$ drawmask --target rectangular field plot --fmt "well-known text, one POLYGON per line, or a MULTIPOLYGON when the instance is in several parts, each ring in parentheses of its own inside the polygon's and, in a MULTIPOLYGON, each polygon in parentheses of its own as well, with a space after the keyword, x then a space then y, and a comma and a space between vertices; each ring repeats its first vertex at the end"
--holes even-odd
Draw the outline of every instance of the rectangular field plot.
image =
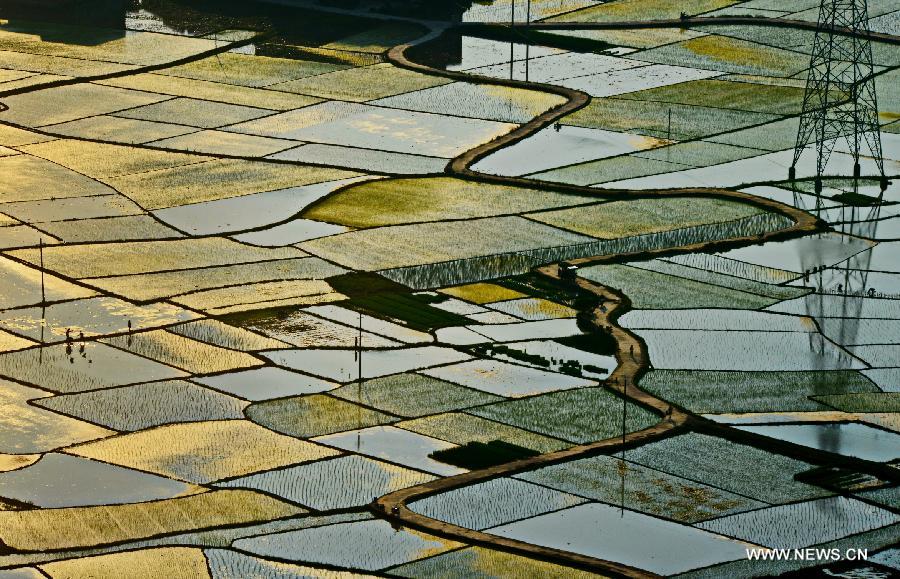
POLYGON ((48 161, 29 155, 0 156, 0 167, 3 171, 17 176, 15 182, 10 180, 0 184, 0 198, 5 202, 24 201, 57 198, 64 198, 94 195, 106 195, 114 193, 112 189, 92 179, 48 161))
POLYGON ((171 124, 164 122, 155 122, 105 115, 100 115, 82 119, 49 126, 45 129, 51 132, 68 136, 117 142, 128 144, 141 144, 159 139, 163 139, 194 132, 198 129, 177 124, 171 124))
POLYGON ((846 393, 870 393, 877 392, 876 386, 862 374, 854 371, 758 372, 653 370, 641 379, 641 387, 693 412, 704 414, 786 411, 804 412, 825 410, 824 406, 815 401, 821 397, 827 398, 846 393))
POLYGON ((194 381, 214 389, 246 400, 257 401, 323 392, 338 387, 335 383, 325 381, 311 376, 274 367, 264 367, 253 369, 212 376, 194 378, 194 381))
POLYGON ((48 453, 35 464, 12 472, 0 473, 0 489, 4 497, 28 503, 41 508, 58 508, 135 503, 168 499, 195 493, 200 490, 196 487, 157 476, 64 454, 48 453))
MULTIPOLYGON (((60 139, 53 141, 23 147, 23 151, 48 160, 83 174, 100 179, 105 179, 172 168, 211 160, 210 157, 171 152, 143 149, 113 144, 87 142, 71 139, 60 139)), ((113 192, 108 189, 107 193, 113 192)))
POLYGON ((384 424, 394 421, 395 417, 349 402, 326 395, 311 395, 273 400, 255 403, 246 409, 246 415, 250 420, 271 430, 297 438, 307 438, 384 424))
POLYGON ((746 331, 815 333, 817 329, 812 318, 796 316, 775 314, 750 310, 694 309, 682 309, 678 310, 631 310, 620 318, 622 326, 632 329, 708 330, 712 331, 735 330, 746 331))
POLYGON ((377 408, 398 416, 413 417, 450 411, 500 401, 499 397, 472 389, 461 387, 446 381, 423 375, 411 373, 403 373, 364 382, 361 386, 357 384, 349 384, 331 392, 335 396, 372 407, 377 408))
MULTIPOLYGON (((366 314, 335 305, 324 305, 309 308, 304 311, 332 321, 350 326, 355 326, 365 332, 375 333, 406 344, 411 344, 433 342, 431 335, 394 322, 385 320, 366 314)), ((402 319, 402 315, 394 319, 402 319)))
MULTIPOLYGON (((298 347, 327 347, 352 348, 360 336, 358 328, 338 323, 300 311, 296 311, 287 315, 279 316, 254 317, 246 322, 246 327, 268 336, 298 347)), ((361 346, 365 348, 376 348, 400 345, 396 341, 366 331, 362 332, 361 346)))
MULTIPOLYGON (((900 301, 893 299, 869 298, 865 297, 825 294, 810 294, 804 297, 782 302, 766 308, 770 311, 799 315, 815 315, 816 318, 826 320, 830 319, 845 320, 843 332, 847 335, 851 332, 854 319, 874 319, 895 320, 900 319, 900 301)), ((840 326, 841 321, 827 322, 829 328, 834 331, 835 325, 840 326)))
POLYGON ((85 60, 74 58, 29 53, 0 49, 0 61, 5 69, 23 71, 31 73, 14 80, 6 80, 3 84, 4 89, 32 86, 54 80, 61 80, 67 78, 90 76, 121 72, 135 68, 134 66, 107 62, 85 60))
POLYGON ((517 478, 616 506, 622 506, 620 490, 623 479, 625 484, 625 508, 651 515, 675 519, 680 522, 691 523, 766 506, 766 504, 735 494, 628 462, 623 463, 619 458, 602 456, 564 463, 517 475, 517 478))
POLYGON ((392 574, 404 577, 440 576, 450 579, 462 579, 482 573, 489 577, 496 577, 508 574, 519 577, 540 577, 548 579, 588 579, 595 578, 595 574, 577 569, 554 564, 489 548, 477 547, 469 547, 390 569, 392 574))
POLYGON ((18 52, 70 57, 88 60, 148 65, 183 58, 212 49, 217 45, 212 40, 139 31, 132 32, 126 35, 115 35, 111 37, 109 31, 102 28, 78 27, 48 23, 35 23, 27 26, 15 25, 5 27, 0 37, 0 47, 18 52))
POLYGON ((273 110, 193 99, 183 98, 174 98, 160 103, 134 108, 116 113, 120 117, 158 122, 177 121, 179 124, 208 129, 241 122, 273 114, 273 110))
POLYGON ((51 391, 65 393, 79 392, 137 383, 184 377, 184 373, 171 367, 98 343, 85 343, 83 352, 80 344, 74 346, 61 344, 16 352, 0 354, 0 374, 51 391))
POLYGON ((517 479, 504 477, 434 495, 410 504, 410 509, 425 516, 465 528, 479 530, 569 507, 585 502, 586 499, 562 492, 531 484, 517 479))
POLYGON ((391 64, 384 63, 370 66, 347 69, 292 81, 275 84, 268 88, 274 90, 307 95, 334 100, 363 102, 449 83, 449 80, 423 74, 396 67, 391 64))
POLYGON ((176 534, 192 530, 224 526, 241 525, 301 514, 304 510, 255 492, 235 490, 221 490, 186 497, 147 503, 80 508, 15 511, 0 511, 0 526, 4 543, 15 548, 34 551, 70 549, 110 543, 128 542, 161 534, 176 534))
POLYGON ((377 100, 370 103, 375 105, 401 109, 442 114, 452 111, 454 115, 505 122, 524 123, 548 110, 565 102, 563 98, 557 95, 508 87, 455 82, 451 84, 417 91, 377 100))
POLYGON ((296 305, 308 305, 332 302, 346 298, 342 294, 335 292, 327 282, 319 280, 302 280, 300 281, 279 281, 227 287, 196 292, 173 298, 175 302, 190 308, 204 311, 211 315, 223 315, 272 307, 296 305))
POLYGON ((72 284, 52 275, 42 275, 38 269, 33 269, 4 257, 0 257, 0 310, 38 304, 42 301, 41 286, 43 277, 45 299, 50 302, 90 297, 93 293, 91 290, 72 284))
POLYGON ((564 231, 518 217, 498 217, 463 221, 402 225, 350 232, 300 244, 301 248, 313 254, 347 266, 368 271, 431 263, 486 255, 590 242, 591 238, 564 231), (457 242, 464 238, 471 242, 464 245, 457 242), (416 239, 416 245, 408 244, 410 239, 416 239), (495 235, 499 230, 504 232, 503 236, 495 235))
POLYGON ((513 54, 515 58, 510 68, 510 46, 504 43, 505 48, 499 46, 500 54, 495 53, 483 58, 494 60, 493 64, 473 68, 467 71, 473 74, 497 78, 525 80, 526 73, 529 81, 554 84, 561 84, 566 80, 587 75, 610 74, 614 72, 644 66, 643 62, 602 54, 567 52, 561 53, 552 49, 531 47, 528 53, 528 59, 525 59, 525 45, 513 45, 513 54))
POLYGON ((629 296, 634 307, 644 309, 705 308, 734 308, 755 309, 777 303, 777 299, 764 297, 754 294, 665 274, 648 271, 624 265, 602 265, 580 269, 580 275, 590 280, 618 290, 629 296))
POLYGON ((331 101, 303 109, 231 126, 228 130, 264 136, 397 152, 450 158, 481 142, 488 141, 513 129, 514 124, 450 117, 426 113, 402 111, 363 104, 331 101))
POLYGON ((738 39, 715 35, 709 35, 642 52, 641 59, 666 64, 697 67, 729 73, 781 77, 790 77, 802 71, 809 66, 808 56, 794 52, 738 39))
POLYGON ((398 153, 359 148, 320 144, 308 144, 272 155, 267 158, 316 164, 331 165, 374 172, 397 174, 423 174, 443 172, 447 159, 436 157, 398 153))
POLYGON ((313 97, 276 91, 231 85, 210 81, 188 79, 158 74, 139 74, 101 81, 100 84, 156 93, 190 98, 202 94, 206 100, 248 107, 265 108, 284 111, 307 106, 322 101, 313 97))
POLYGON ((433 476, 357 455, 351 455, 329 460, 323 460, 281 470, 275 470, 230 481, 219 485, 223 487, 257 489, 318 510, 328 510, 361 507, 371 502, 372 498, 397 490, 434 480, 433 476))
POLYGON ((34 403, 44 408, 120 431, 134 431, 166 424, 215 420, 241 419, 246 403, 236 399, 184 381, 162 381, 126 387, 114 388, 76 394, 55 396, 41 399, 34 403))
MULTIPOLYGON (((501 0, 490 4, 474 5, 463 14, 463 22, 499 22, 504 23, 512 19, 522 22, 528 15, 526 8, 518 3, 507 0, 501 0)), ((536 20, 570 12, 577 14, 579 9, 595 5, 594 0, 535 0, 530 7, 530 14, 532 19, 536 20)), ((566 19, 563 15, 560 19, 566 19)))
POLYGON ((563 318, 572 318, 576 316, 577 312, 571 308, 551 301, 538 298, 526 298, 517 300, 510 300, 491 305, 491 309, 506 313, 522 319, 533 321, 563 318))
POLYGON ((487 443, 498 440, 534 450, 542 453, 555 451, 570 446, 568 442, 538 434, 491 420, 459 412, 454 412, 399 422, 395 426, 407 430, 450 442, 459 445, 475 442, 487 443))
POLYGON ((528 215, 529 217, 552 225, 584 234, 606 239, 658 232, 712 223, 732 221, 762 213, 759 208, 746 204, 723 200, 685 197, 681 198, 661 198, 615 201, 585 208, 565 209, 528 215))
POLYGON ((717 254, 730 259, 743 261, 753 264, 801 273, 805 269, 822 266, 831 266, 844 261, 859 253, 872 247, 872 242, 846 236, 838 233, 831 232, 815 236, 759 245, 753 245, 717 254))
POLYGON ((138 275, 124 275, 92 280, 91 284, 106 291, 140 301, 176 296, 197 291, 242 284, 250 284, 271 281, 314 279, 321 279, 344 273, 344 269, 316 258, 300 257, 289 247, 285 258, 293 253, 296 258, 280 259, 235 265, 212 266, 199 269, 188 269, 138 275))
POLYGON ((348 228, 306 219, 294 219, 288 222, 261 230, 247 232, 232 236, 235 240, 262 247, 281 247, 348 231, 348 228))
POLYGON ((656 368, 669 369, 762 371, 864 369, 864 364, 820 335, 790 332, 775 332, 771 333, 732 331, 648 330, 639 330, 639 334, 647 343, 650 357, 656 368))
MULTIPOLYGON (((880 344, 886 346, 900 344, 900 319, 883 319, 863 318, 859 319, 847 318, 821 318, 819 322, 822 333, 840 345, 870 347, 880 344)), ((882 358, 892 356, 888 348, 882 353, 882 358)), ((858 354, 868 353, 869 357, 876 352, 863 349, 858 354)), ((848 302, 853 305, 859 305, 858 301, 854 299, 848 302)))
MULTIPOLYGON (((685 97, 686 103, 662 106, 657 102, 636 100, 639 96, 655 91, 642 91, 613 98, 594 98, 588 106, 565 117, 561 122, 571 125, 651 135, 658 138, 691 139, 727 132, 777 119, 774 115, 701 106, 685 97), (670 126, 668 113, 671 108, 672 114, 670 126)), ((671 86, 655 90, 674 90, 671 86)), ((689 85, 694 83, 683 83, 673 87, 689 85)), ((713 81, 694 81, 699 82, 717 82, 713 81)))
POLYGON ((795 481, 794 475, 811 469, 814 465, 706 435, 692 433, 667 439, 628 451, 627 459, 642 465, 768 503, 777 504, 829 496, 830 492, 820 488, 795 481), (754 476, 747 476, 749 467, 754 476))
POLYGON ((518 365, 491 360, 473 360, 473 361, 422 371, 427 375, 493 394, 510 397, 520 397, 559 390, 592 386, 596 382, 562 374, 558 374, 518 365))
POLYGON ((155 328, 194 319, 198 315, 168 304, 159 304, 136 306, 121 300, 105 297, 94 297, 49 305, 45 307, 10 310, 0 313, 0 327, 45 343, 61 342, 66 339, 81 340, 83 335, 89 337, 155 328))
POLYGON ((151 472, 181 480, 202 484, 288 465, 315 460, 336 455, 335 451, 314 444, 278 434, 244 420, 226 420, 172 425, 118 436, 94 443, 71 447, 66 451, 72 454, 151 472), (259 448, 266 448, 266 453, 260 453, 259 448))
POLYGON ((362 228, 422 222, 484 217, 591 203, 598 201, 590 196, 570 195, 534 189, 482 183, 446 177, 421 179, 397 179, 373 181, 343 190, 321 201, 304 212, 304 217, 351 227, 362 228))
MULTIPOLYGON (((690 254, 673 258, 653 260, 642 262, 630 262, 629 266, 688 279, 745 292, 761 296, 782 299, 790 299, 804 295, 809 290, 748 279, 752 270, 762 273, 767 272, 765 268, 754 268, 741 262, 729 262, 734 271, 728 269, 729 261, 705 254, 690 254), (726 271, 715 271, 711 268, 721 266, 726 271), (743 278, 740 274, 739 268, 746 268, 743 278)), ((789 272, 782 271, 782 276, 789 278, 794 276, 789 272)), ((771 274, 777 274, 779 270, 774 270, 771 274)))
MULTIPOLYGON (((803 89, 793 87, 707 79, 632 93, 621 98, 644 100, 659 103, 671 103, 695 106, 703 106, 732 109, 744 114, 753 112, 774 115, 785 115, 796 114, 802 109, 803 89)), ((760 116, 750 114, 748 120, 756 119, 748 124, 761 124, 760 116)))
POLYGON ((248 354, 214 346, 162 330, 150 331, 103 339, 106 343, 151 359, 198 374, 206 374, 263 365, 262 361, 248 354))
POLYGON ((347 67, 330 63, 270 57, 258 55, 248 55, 226 52, 212 57, 161 70, 157 74, 243 86, 259 88, 278 83, 340 70, 347 67))
MULTIPOLYGON (((167 270, 226 265, 302 257, 303 253, 293 248, 277 249, 264 249, 252 247, 229 240, 218 238, 184 240, 136 242, 130 243, 85 245, 44 248, 44 263, 47 268, 74 278, 82 278, 137 274, 167 270)), ((37 264, 40 260, 37 248, 12 252, 15 257, 37 264)))
POLYGON ((5 104, 10 107, 4 116, 5 120, 18 124, 33 127, 54 124, 149 104, 164 100, 168 97, 160 95, 90 84, 77 84, 73 85, 35 91, 24 94, 4 97, 5 104))
POLYGON ((107 179, 109 183, 147 209, 152 210, 235 197, 252 193, 278 190, 360 176, 359 173, 329 168, 233 159, 222 159, 195 164, 107 179))
MULTIPOLYGON (((97 439, 116 434, 107 429, 46 410, 29 402, 49 396, 46 392, 6 380, 0 379, 0 453, 20 458, 29 453, 43 453, 65 446, 97 439)), ((0 471, 5 471, 9 468, 18 468, 29 462, 26 457, 23 462, 15 462, 12 467, 3 466, 0 471)))
MULTIPOLYGON (((600 388, 588 388, 558 392, 475 408, 470 413, 549 436, 581 443, 588 443, 622 434, 622 399, 600 388)), ((630 403, 627 409, 626 430, 630 432, 648 427, 656 423, 657 417, 640 407, 630 403)))
MULTIPOLYGON (((430 346, 420 346, 389 350, 381 350, 364 352, 362 378, 373 378, 423 368, 467 360, 471 357, 449 348, 430 346)), ((325 350, 309 349, 307 350, 286 350, 267 353, 265 356, 277 364, 334 380, 345 382, 354 380, 358 378, 356 351, 351 349, 337 350, 325 350)))
POLYGON ((35 246, 39 244, 41 239, 47 238, 46 243, 55 243, 58 241, 34 228, 22 225, 23 226, 11 226, 0 229, 0 249, 9 249, 35 246))
POLYGON ((456 445, 391 426, 376 426, 317 438, 313 441, 376 458, 422 471, 444 476, 450 476, 467 471, 435 460, 428 456, 433 452, 452 448, 456 445))
POLYGON ((900 435, 862 424, 852 423, 824 423, 820 424, 800 424, 741 426, 736 427, 742 430, 830 452, 877 462, 889 462, 900 458, 900 435))
POLYGON ((332 525, 238 540, 235 544, 236 548, 265 557, 321 563, 343 567, 373 571, 434 555, 462 546, 460 544, 415 531, 395 530, 388 521, 380 520, 365 521, 332 525))
POLYGON ((569 14, 565 14, 552 19, 553 21, 570 22, 602 22, 624 20, 653 19, 677 19, 682 11, 691 15, 701 14, 734 4, 736 0, 690 0, 686 2, 676 2, 665 0, 622 0, 617 2, 591 7, 569 14))
POLYGON ((288 347, 286 343, 260 335, 239 327, 230 325, 214 319, 203 319, 167 328, 169 332, 216 346, 245 352, 288 347))
POLYGON ((6 214, 24 222, 37 224, 47 222, 136 215, 144 214, 143 210, 132 202, 119 195, 101 195, 54 200, 26 201, 0 204, 0 209, 6 214))
MULTIPOLYGON (((229 233, 257 229, 281 223, 331 192, 369 177, 338 170, 323 170, 320 175, 324 182, 277 189, 167 208, 153 212, 154 216, 168 224, 192 235, 203 235, 229 233), (336 176, 338 180, 330 180, 329 176, 336 176)), ((333 228, 340 232, 347 228, 333 228)), ((336 232, 327 230, 322 235, 336 232)), ((289 227, 292 220, 284 224, 289 227)), ((332 226, 321 224, 328 228, 332 226)))
POLYGON ((514 176, 552 169, 581 162, 620 155, 661 146, 667 141, 641 135, 572 126, 562 126, 558 132, 555 128, 548 127, 530 137, 498 151, 478 161, 472 168, 477 171, 498 175, 510 175, 514 176))
POLYGON ((748 544, 725 538, 715 534, 630 511, 621 512, 619 508, 597 503, 591 503, 490 529, 489 533, 526 542, 637 566, 659 574, 667 575, 720 562, 746 558, 748 544))
POLYGON ((488 283, 475 283, 441 289, 439 292, 452 296, 477 304, 485 304, 526 297, 526 295, 516 291, 499 285, 488 283))
MULTIPOLYGON (((679 63, 673 59, 671 64, 652 64, 619 70, 615 70, 608 73, 572 77, 559 82, 563 86, 586 92, 594 97, 602 97, 620 95, 640 90, 662 86, 677 84, 693 80, 718 76, 720 72, 682 66, 672 66, 679 63)), ((642 58, 649 52, 641 52, 642 58)))
POLYGON ((798 548, 821 543, 900 522, 900 516, 857 500, 844 497, 832 497, 812 501, 769 508, 730 516, 699 524, 698 527, 717 533, 733 536, 761 545, 773 548, 798 548))
POLYGON ((66 243, 77 243, 110 242, 115 241, 169 239, 184 237, 181 233, 164 225, 149 215, 135 215, 131 216, 78 220, 74 221, 64 221, 42 224, 41 228, 66 243))
POLYGON ((263 157, 296 146, 297 142, 249 135, 241 135, 224 131, 205 130, 155 141, 149 143, 153 146, 169 149, 208 154, 250 157, 263 157))

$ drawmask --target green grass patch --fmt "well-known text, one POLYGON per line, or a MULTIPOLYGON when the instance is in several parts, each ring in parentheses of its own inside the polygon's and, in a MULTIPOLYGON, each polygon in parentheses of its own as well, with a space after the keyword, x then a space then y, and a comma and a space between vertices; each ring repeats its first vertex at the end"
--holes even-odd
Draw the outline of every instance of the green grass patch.
POLYGON ((856 413, 900 413, 900 393, 892 392, 888 393, 882 392, 861 392, 863 393, 841 394, 814 396, 815 400, 840 411, 856 413))
POLYGON ((628 460, 659 470, 706 484, 741 495, 773 504, 781 504, 827 496, 831 493, 822 489, 794 481, 794 474, 808 471, 813 465, 752 447, 738 444, 708 435, 692 433, 670 438, 629 451, 628 460))
POLYGON ((363 228, 411 223, 473 218, 520 213, 558 207, 565 207, 598 201, 593 197, 557 193, 541 190, 482 183, 447 177, 376 180, 351 186, 325 198, 305 210, 303 217, 358 228, 363 228))
MULTIPOLYGON (((830 371, 774 372, 745 372, 670 370, 651 370, 640 381, 641 387, 662 398, 696 413, 727 413, 824 411, 826 407, 810 397, 824 396, 828 398, 842 399, 842 395, 850 393, 874 393, 879 391, 870 380, 858 372, 849 370, 830 371)), ((850 394, 850 396, 882 396, 885 394, 850 394)))
MULTIPOLYGON (((574 390, 561 391, 475 408, 470 413, 538 433, 579 443, 587 443, 621 435, 623 402, 621 398, 601 388, 583 388, 574 390)), ((626 430, 630 432, 649 427, 659 420, 654 414, 629 402, 627 407, 626 430)))
POLYGON ((655 101, 659 103, 674 103, 686 105, 762 113, 770 115, 791 115, 801 112, 804 93, 804 88, 746 83, 742 82, 703 79, 630 93, 620 98, 648 101, 655 101))
POLYGON ((581 268, 580 276, 620 291, 630 298, 633 306, 639 309, 717 308, 757 309, 777 303, 780 299, 764 297, 741 291, 665 274, 644 270, 629 266, 613 264, 581 268))
POLYGON ((684 97, 685 103, 673 102, 656 102, 651 99, 644 100, 639 96, 650 91, 641 91, 621 97, 592 99, 589 105, 569 115, 562 120, 562 124, 624 132, 638 133, 659 138, 671 138, 677 140, 695 139, 710 135, 728 132, 778 119, 775 115, 699 105, 684 97), (668 119, 671 110, 671 127, 668 119))

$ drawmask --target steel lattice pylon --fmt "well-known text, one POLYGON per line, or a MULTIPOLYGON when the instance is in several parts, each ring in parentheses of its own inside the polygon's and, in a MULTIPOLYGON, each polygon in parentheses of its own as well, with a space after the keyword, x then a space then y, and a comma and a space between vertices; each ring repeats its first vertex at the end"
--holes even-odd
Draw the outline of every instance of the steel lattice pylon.
POLYGON ((798 134, 789 176, 793 180, 796 175, 796 166, 805 148, 814 143, 817 151, 816 192, 821 193, 821 179, 835 146, 840 139, 845 139, 854 158, 854 177, 860 177, 860 156, 866 149, 877 164, 883 193, 887 186, 883 162, 872 52, 869 34, 867 0, 822 0, 811 59, 798 134))

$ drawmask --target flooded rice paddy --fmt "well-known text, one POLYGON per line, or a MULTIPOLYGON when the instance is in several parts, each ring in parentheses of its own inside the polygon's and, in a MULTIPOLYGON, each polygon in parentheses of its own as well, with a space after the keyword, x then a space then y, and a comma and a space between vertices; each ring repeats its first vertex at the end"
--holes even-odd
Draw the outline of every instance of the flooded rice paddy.
POLYGON ((838 575, 843 568, 825 560, 747 561, 746 548, 869 549, 866 578, 898 573, 900 390, 900 164, 897 5, 870 0, 872 41, 886 188, 882 196, 876 159, 864 154, 857 180, 847 143, 836 144, 820 191, 814 187, 815 151, 806 149, 789 179, 813 42, 817 2, 609 0, 450 2, 92 2, 90 8, 0 1, 0 265, 0 577, 419 577, 768 576, 787 572, 838 575), (576 279, 555 277, 563 260, 577 260, 576 279), (756 15, 752 23, 696 20, 756 15))

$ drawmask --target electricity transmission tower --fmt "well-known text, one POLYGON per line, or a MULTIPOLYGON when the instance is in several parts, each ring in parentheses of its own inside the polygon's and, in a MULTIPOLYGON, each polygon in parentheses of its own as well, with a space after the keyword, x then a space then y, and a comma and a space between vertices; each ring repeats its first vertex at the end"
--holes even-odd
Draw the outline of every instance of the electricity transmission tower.
POLYGON ((821 0, 820 8, 800 122, 789 178, 793 181, 796 176, 796 166, 806 147, 814 143, 817 154, 815 189, 818 195, 822 190, 822 175, 836 145, 841 139, 845 139, 854 162, 854 178, 860 178, 860 155, 866 153, 874 159, 881 179, 881 194, 887 189, 888 182, 884 172, 872 52, 869 34, 867 0, 821 0))

